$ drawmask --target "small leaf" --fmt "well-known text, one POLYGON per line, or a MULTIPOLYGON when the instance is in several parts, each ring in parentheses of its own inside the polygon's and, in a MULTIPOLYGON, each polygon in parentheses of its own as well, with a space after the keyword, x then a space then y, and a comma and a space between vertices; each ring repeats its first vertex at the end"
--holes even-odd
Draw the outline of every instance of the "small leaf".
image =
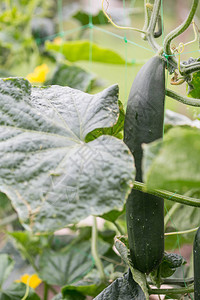
MULTIPOLYGON (((79 11, 74 14, 73 17, 74 18, 80 22, 83 26, 89 24, 90 20, 91 14, 84 11, 79 11)), ((108 22, 107 18, 106 17, 103 12, 103 11, 100 10, 97 15, 92 15, 92 24, 96 25, 99 24, 107 24, 108 22)))
POLYGON ((125 274, 123 278, 119 278, 117 279, 110 285, 97 296, 94 300, 141 300, 145 300, 147 299, 139 285, 133 280, 130 270, 129 271, 129 272, 125 274))
POLYGON ((47 237, 44 236, 34 235, 30 232, 26 231, 17 231, 15 232, 9 232, 8 234, 15 240, 16 244, 17 247, 24 256, 26 259, 26 253, 27 253, 33 257, 35 257, 39 254, 40 254, 42 250, 45 246, 44 242, 45 242, 47 246, 48 241, 47 237))
POLYGON ((59 65, 58 65, 53 75, 51 80, 50 80, 45 84, 52 85, 69 86, 69 87, 83 91, 88 91, 88 90, 92 83, 95 78, 96 77, 92 74, 77 66, 72 66, 65 64, 61 64, 59 65))
POLYGON ((192 84, 193 88, 194 89, 190 89, 189 92, 188 96, 190 96, 190 97, 199 99, 200 97, 200 73, 199 71, 194 73, 193 72, 192 79, 190 82, 190 87, 192 84))
POLYGON ((46 50, 48 51, 52 50, 60 53, 62 48, 62 53, 68 61, 72 62, 81 61, 85 61, 83 60, 89 61, 90 57, 90 53, 92 53, 92 60, 93 62, 97 62, 113 64, 120 64, 124 65, 125 63, 125 59, 120 56, 119 54, 112 50, 105 48, 101 47, 96 44, 86 40, 79 40, 77 41, 72 41, 64 42, 60 45, 57 45, 52 42, 46 42, 46 50))
MULTIPOLYGON (((0 299, 5 300, 22 300, 23 296, 24 297, 27 290, 27 286, 23 283, 14 283, 7 288, 7 289, 0 291, 0 299)), ((27 295, 26 300, 40 300, 40 298, 30 286, 29 288, 28 297, 27 295)))
POLYGON ((65 297, 72 294, 73 293, 79 293, 83 295, 84 296, 90 296, 94 297, 98 295, 106 286, 104 283, 95 284, 88 280, 89 281, 84 280, 84 281, 79 282, 75 285, 67 285, 62 288, 62 293, 64 297, 65 297))
POLYGON ((128 238, 125 236, 120 236, 115 239, 115 245, 117 250, 119 251, 120 255, 124 261, 128 264, 132 274, 133 279, 141 288, 147 300, 149 299, 149 297, 147 285, 146 276, 138 270, 134 268, 129 258, 129 251, 128 238))
POLYGON ((111 211, 107 213, 102 215, 101 217, 106 220, 111 222, 115 222, 118 218, 120 216, 125 213, 125 205, 124 207, 121 211, 115 210, 111 210, 111 211))
POLYGON ((4 282, 7 278, 11 272, 14 266, 14 261, 6 254, 0 254, 0 290, 4 282))
POLYGON ((176 268, 180 267, 182 265, 186 264, 186 260, 180 255, 175 253, 167 253, 165 252, 161 263, 159 267, 160 269, 161 278, 162 277, 169 277, 175 272, 176 268))

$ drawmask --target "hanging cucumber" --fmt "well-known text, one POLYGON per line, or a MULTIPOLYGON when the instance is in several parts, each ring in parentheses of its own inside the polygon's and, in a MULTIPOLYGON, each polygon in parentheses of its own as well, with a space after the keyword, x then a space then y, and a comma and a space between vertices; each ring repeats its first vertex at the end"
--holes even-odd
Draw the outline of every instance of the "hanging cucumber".
MULTIPOLYGON (((136 180, 142 182, 142 158, 143 154, 142 147, 142 143, 149 143, 163 136, 164 107, 165 93, 165 62, 159 56, 155 56, 148 61, 139 71, 133 83, 129 96, 124 127, 124 140, 127 145, 134 156, 136 168, 136 180)), ((134 267, 144 273, 149 273, 158 266, 162 259, 164 251, 164 200, 158 197, 138 191, 133 189, 127 200, 126 207, 127 228, 131 259, 134 267)))
POLYGON ((193 251, 194 269, 194 294, 195 300, 199 300, 200 298, 200 226, 196 234, 194 242, 193 251))

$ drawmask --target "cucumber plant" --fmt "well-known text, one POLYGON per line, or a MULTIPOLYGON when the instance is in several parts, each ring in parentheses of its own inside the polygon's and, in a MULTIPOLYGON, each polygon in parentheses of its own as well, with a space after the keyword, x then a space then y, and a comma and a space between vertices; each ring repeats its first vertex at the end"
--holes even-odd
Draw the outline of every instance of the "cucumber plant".
MULTIPOLYGON (((47 299, 48 286, 58 285, 62 287, 61 292, 53 300, 86 299, 87 294, 98 300, 148 300, 151 294, 164 295, 169 299, 180 299, 185 294, 194 293, 196 300, 199 296, 199 229, 194 242, 194 278, 178 279, 169 278, 177 268, 185 264, 185 260, 179 255, 166 253, 164 247, 164 199, 171 197, 172 201, 200 208, 200 199, 194 197, 196 190, 189 195, 182 195, 168 191, 149 188, 143 166, 144 158, 143 143, 163 147, 162 155, 170 140, 170 134, 162 144, 165 98, 165 94, 186 104, 200 107, 200 100, 182 96, 165 88, 165 69, 174 74, 175 81, 179 82, 175 72, 179 70, 181 78, 189 82, 193 73, 200 70, 200 61, 196 60, 186 64, 176 59, 175 53, 171 46, 171 41, 189 27, 197 9, 199 0, 193 0, 189 15, 181 25, 166 36, 162 47, 154 40, 161 34, 155 30, 157 22, 161 31, 160 14, 161 0, 155 0, 153 6, 145 0, 145 24, 143 30, 138 30, 155 51, 156 55, 143 66, 135 78, 129 97, 124 126, 124 142, 119 139, 123 128, 124 114, 118 99, 118 86, 114 85, 95 95, 90 95, 68 87, 50 86, 43 88, 32 87, 27 80, 20 78, 8 78, 0 80, 0 155, 1 162, 0 177, 0 196, 8 197, 19 216, 20 221, 26 230, 33 231, 36 235, 9 233, 20 245, 22 253, 30 262, 45 284, 45 300, 47 299), (120 232, 120 227, 115 224, 126 199, 126 211, 128 238, 124 236, 116 237, 115 246, 124 262, 123 276, 114 280, 118 274, 114 273, 109 286, 110 265, 102 265, 102 256, 111 261, 109 254, 115 257, 112 248, 105 243, 105 237, 98 250, 96 216, 100 216, 116 225, 120 232), (52 236, 48 239, 45 235, 66 226, 71 226, 89 215, 93 215, 93 228, 71 237, 72 243, 66 243, 67 247, 61 247, 60 253, 55 253, 55 245, 52 236), (95 264, 99 275, 88 272, 95 264), (164 283, 177 287, 164 289, 160 286, 164 283), (82 249, 87 253, 83 257, 78 253, 82 249), (87 243, 90 237, 92 246, 90 251, 87 243), (72 256, 74 259, 73 270, 70 269, 72 256), (78 281, 80 268, 83 275, 78 281), (93 260, 89 259, 92 253, 93 260), (135 178, 134 161, 136 170, 135 178)), ((3 254, 0 259, 6 265, 0 277, 0 296, 10 300, 13 294, 19 292, 15 299, 39 299, 33 290, 28 291, 23 284, 16 284, 9 289, 2 285, 14 265, 10 257, 3 254)), ((199 129, 193 133, 197 140, 194 146, 198 148, 199 129)), ((197 168, 196 180, 198 185, 200 178, 197 168)), ((189 130, 183 129, 181 133, 187 135, 189 130)), ((158 148, 154 149, 153 156, 158 148)))

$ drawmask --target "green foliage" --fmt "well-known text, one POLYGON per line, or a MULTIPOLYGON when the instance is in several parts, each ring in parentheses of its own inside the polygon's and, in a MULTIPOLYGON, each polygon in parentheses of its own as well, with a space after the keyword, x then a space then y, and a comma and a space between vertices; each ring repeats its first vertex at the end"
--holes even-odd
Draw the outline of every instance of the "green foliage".
MULTIPOLYGON (((200 182, 199 156, 200 146, 200 131, 195 128, 174 128, 169 131, 164 137, 164 141, 156 157, 152 162, 152 164, 146 176, 146 181, 149 188, 158 188, 166 190, 175 191, 183 193, 194 188, 199 188, 200 182)), ((157 141, 147 146, 150 149, 152 146, 155 150, 155 146, 161 141, 157 141)))
POLYGON ((193 87, 189 89, 188 92, 189 92, 188 95, 189 96, 193 98, 195 98, 199 99, 200 97, 200 72, 196 72, 192 74, 192 79, 189 83, 189 86, 193 87))
POLYGON ((134 173, 133 159, 123 142, 111 136, 101 136, 90 143, 85 143, 86 135, 97 128, 113 126, 117 121, 119 109, 117 104, 118 100, 118 86, 113 86, 96 95, 88 95, 80 91, 64 87, 31 88, 29 82, 23 79, 1 80, 0 93, 2 118, 1 122, 2 153, 2 172, 0 176, 2 191, 6 193, 11 200, 19 215, 21 221, 26 228, 44 232, 51 231, 61 228, 71 223, 75 223, 92 214, 100 215, 113 209, 121 209, 128 192, 129 192, 134 173), (4 103, 10 112, 8 119, 5 109, 4 103), (15 137, 15 143, 11 142, 10 136, 15 137), (13 156, 15 152, 14 160, 10 161, 9 157, 13 156), (25 160, 28 168, 23 169, 25 160), (79 201, 83 204, 78 205, 79 201))
MULTIPOLYGON (((10 287, 4 288, 4 286, 3 285, 5 281, 10 274, 14 266, 14 263, 12 259, 6 254, 0 254, 0 299, 3 300, 21 300, 24 296, 26 292, 27 288, 25 284, 21 283, 14 283, 9 286, 10 287)), ((40 299, 31 287, 29 289, 26 300, 38 300, 40 299)))
MULTIPOLYGON (((90 20, 90 14, 89 14, 86 12, 82 11, 78 11, 73 15, 73 19, 74 18, 80 22, 83 26, 89 24, 90 20)), ((99 24, 106 24, 108 23, 107 19, 104 14, 103 11, 100 10, 97 15, 92 15, 92 24, 96 25, 99 24)))
POLYGON ((86 60, 87 62, 90 58, 90 53, 92 53, 92 60, 93 62, 97 62, 113 64, 125 64, 125 61, 119 54, 112 50, 105 48, 101 47, 96 44, 86 40, 76 40, 78 41, 74 41, 64 42, 59 45, 50 42, 46 42, 46 50, 51 51, 49 50, 54 51, 60 53, 62 53, 68 61, 73 62, 82 61, 86 60))
POLYGON ((44 84, 53 85, 68 86, 72 88, 81 90, 82 91, 87 92, 90 88, 95 78, 96 77, 92 74, 77 66, 64 64, 59 64, 56 68, 52 76, 51 80, 50 80, 44 84))

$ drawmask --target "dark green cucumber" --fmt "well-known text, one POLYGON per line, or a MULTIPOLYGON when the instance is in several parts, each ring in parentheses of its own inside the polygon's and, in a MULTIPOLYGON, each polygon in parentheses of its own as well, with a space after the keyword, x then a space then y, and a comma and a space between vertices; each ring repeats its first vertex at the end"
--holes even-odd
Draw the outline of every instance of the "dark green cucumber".
MULTIPOLYGON (((136 168, 136 180, 142 182, 142 158, 143 154, 142 147, 142 143, 150 143, 157 139, 162 138, 163 134, 164 109, 165 91, 165 63, 160 57, 156 56, 148 61, 139 71, 134 81, 130 93, 126 113, 124 128, 124 140, 127 145, 134 156, 136 168)), ((126 207, 127 228, 131 259, 134 267, 144 273, 149 273, 158 266, 162 259, 164 251, 164 200, 158 197, 138 191, 133 189, 127 200, 126 207)))
POLYGON ((196 234, 194 242, 193 251, 194 271, 194 298, 195 300, 199 300, 200 298, 200 226, 196 234))

